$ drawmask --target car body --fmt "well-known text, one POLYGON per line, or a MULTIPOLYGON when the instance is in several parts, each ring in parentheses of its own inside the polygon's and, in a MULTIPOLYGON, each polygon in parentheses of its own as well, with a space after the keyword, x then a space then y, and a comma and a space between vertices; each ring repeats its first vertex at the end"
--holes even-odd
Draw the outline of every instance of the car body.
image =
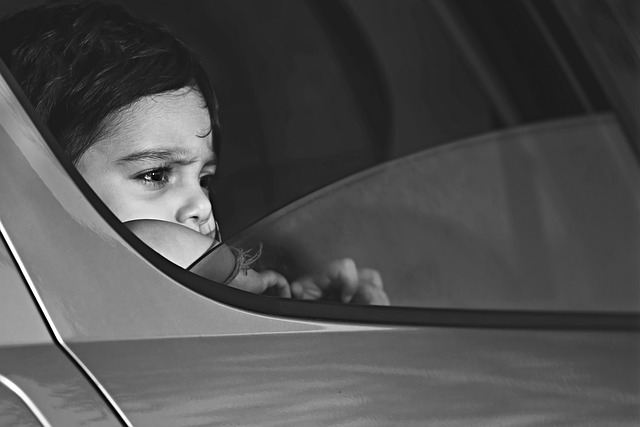
MULTIPOLYGON (((609 110, 515 124, 388 158, 303 197, 233 236, 228 242, 246 248, 263 244, 263 266, 279 268, 288 276, 309 271, 328 260, 348 256, 380 270, 393 305, 381 307, 265 297, 218 285, 176 266, 148 248, 116 219, 71 165, 2 64, 0 71, 0 284, 0 425, 379 425, 611 425, 632 426, 640 421, 639 208, 637 142, 624 97, 609 110)), ((429 2, 443 22, 455 23, 445 2, 429 2)), ((322 17, 337 13, 316 2, 309 2, 322 17)), ((381 42, 380 50, 390 54, 395 50, 381 42)), ((364 4, 350 1, 351 12, 364 4)), ((396 108, 407 97, 390 101, 396 108)), ((364 118, 376 112, 364 107, 364 118)))

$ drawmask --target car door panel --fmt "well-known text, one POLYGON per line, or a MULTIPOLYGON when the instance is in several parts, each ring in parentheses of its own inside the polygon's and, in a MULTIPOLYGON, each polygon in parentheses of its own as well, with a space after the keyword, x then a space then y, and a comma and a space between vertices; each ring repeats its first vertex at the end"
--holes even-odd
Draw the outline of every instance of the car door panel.
POLYGON ((640 355, 640 344, 633 333, 554 331, 488 330, 453 328, 399 328, 385 331, 260 334, 249 336, 201 337, 108 343, 85 343, 74 345, 74 351, 85 360, 129 416, 134 425, 180 426, 213 424, 255 426, 341 425, 418 426, 433 422, 439 425, 474 425, 489 426, 513 423, 582 426, 596 420, 607 420, 608 425, 631 426, 637 421, 638 407, 637 370, 629 371, 640 355))

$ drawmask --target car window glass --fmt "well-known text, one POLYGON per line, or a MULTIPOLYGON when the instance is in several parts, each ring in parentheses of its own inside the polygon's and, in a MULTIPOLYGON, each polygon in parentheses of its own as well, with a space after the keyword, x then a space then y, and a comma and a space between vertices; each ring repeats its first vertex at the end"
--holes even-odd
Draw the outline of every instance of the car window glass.
MULTIPOLYGON (((611 105, 602 85, 567 32, 567 24, 551 4, 533 8, 531 2, 432 2, 392 4, 381 2, 343 2, 342 8, 314 5, 314 18, 323 23, 336 58, 342 59, 352 95, 360 98, 359 117, 371 132, 368 151, 357 158, 369 160, 369 169, 336 183, 277 212, 232 238, 232 244, 263 249, 262 266, 281 270, 293 277, 336 257, 349 256, 381 270, 393 303, 406 306, 567 310, 637 310, 638 256, 637 163, 624 114, 611 105), (361 71, 345 51, 351 48, 364 50, 360 60, 378 68, 367 80, 369 91, 360 91, 353 75, 361 71), (362 46, 353 41, 337 48, 334 38, 340 35, 356 38, 354 27, 344 28, 327 17, 347 16, 366 41, 362 46), (375 112, 381 121, 366 121, 375 112)), ((314 144, 309 139, 288 145, 276 144, 269 150, 273 164, 267 191, 254 189, 274 201, 298 185, 308 185, 321 175, 310 163, 286 161, 288 147, 302 147, 326 169, 339 167, 332 157, 314 152, 348 145, 337 130, 328 143, 314 144), (301 178, 292 185, 281 175, 292 174, 301 178), (299 166, 304 173, 291 172, 299 166)), ((353 162, 340 173, 351 174, 358 168, 353 162)), ((248 169, 244 180, 254 175, 248 169)))

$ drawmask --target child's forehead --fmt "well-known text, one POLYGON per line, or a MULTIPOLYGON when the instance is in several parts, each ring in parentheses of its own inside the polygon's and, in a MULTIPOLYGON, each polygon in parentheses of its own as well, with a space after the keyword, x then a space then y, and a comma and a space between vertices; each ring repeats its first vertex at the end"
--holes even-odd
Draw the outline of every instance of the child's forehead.
POLYGON ((115 128, 124 132, 138 132, 142 131, 151 132, 155 129, 164 128, 170 129, 180 127, 188 128, 196 134, 201 136, 209 134, 212 128, 209 112, 199 92, 187 87, 174 91, 140 97, 133 103, 113 113, 107 120, 115 128), (175 122, 166 122, 171 119, 175 122))
POLYGON ((193 157, 204 157, 214 159, 212 130, 208 108, 204 107, 201 96, 194 90, 182 90, 144 97, 127 107, 113 114, 107 121, 104 133, 95 145, 95 149, 105 152, 111 158, 135 157, 136 153, 157 153, 156 157, 166 157, 170 154, 173 158, 182 159, 193 157))

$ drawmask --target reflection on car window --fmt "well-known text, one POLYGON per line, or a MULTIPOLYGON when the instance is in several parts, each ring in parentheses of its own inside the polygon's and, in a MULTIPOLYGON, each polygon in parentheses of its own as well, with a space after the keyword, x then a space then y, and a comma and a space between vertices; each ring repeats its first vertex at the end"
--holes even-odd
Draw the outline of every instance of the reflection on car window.
POLYGON ((337 183, 271 215, 233 238, 229 244, 245 247, 264 245, 262 268, 276 268, 292 276, 313 269, 328 259, 347 255, 380 271, 392 304, 425 307, 491 309, 630 311, 638 310, 638 214, 637 167, 621 130, 612 114, 546 122, 468 139, 436 150, 430 150, 390 162, 337 183))

